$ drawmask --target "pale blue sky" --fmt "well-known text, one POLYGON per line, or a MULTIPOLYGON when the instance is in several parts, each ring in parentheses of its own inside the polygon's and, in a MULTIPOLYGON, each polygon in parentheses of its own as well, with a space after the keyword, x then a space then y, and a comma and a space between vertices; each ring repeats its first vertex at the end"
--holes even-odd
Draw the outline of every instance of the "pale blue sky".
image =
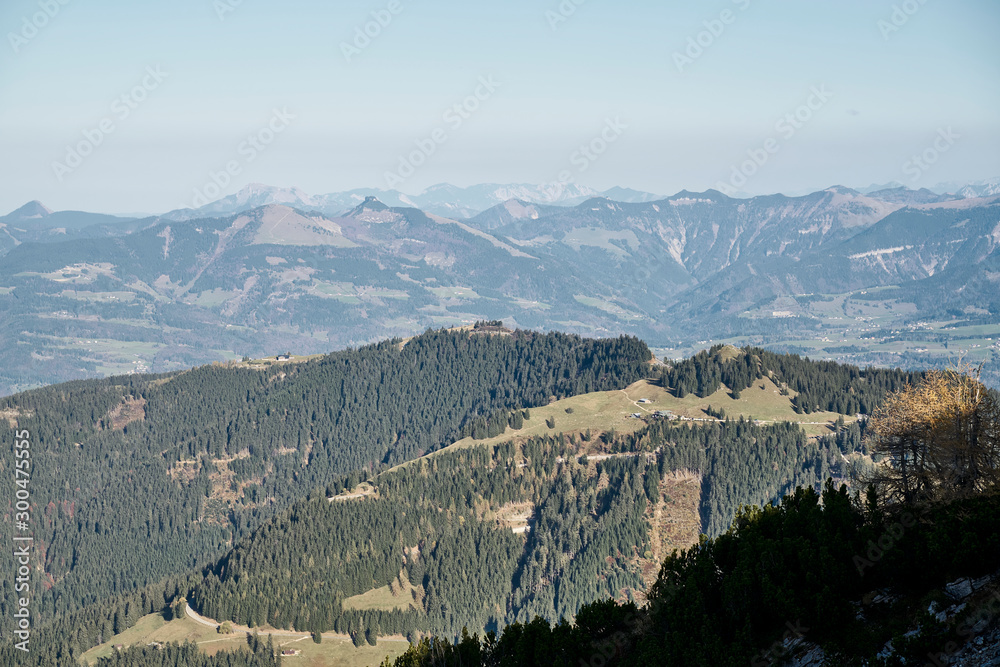
POLYGON ((220 21, 216 8, 238 0, 179 0, 155 3, 126 0, 68 0, 53 17, 28 40, 12 39, 39 10, 39 0, 5 0, 0 6, 0 214, 36 198, 56 209, 156 212, 187 205, 215 172, 234 160, 241 170, 221 192, 229 195, 250 181, 300 187, 312 194, 386 185, 385 174, 438 127, 448 138, 399 188, 412 193, 434 183, 547 182, 570 169, 578 182, 601 189, 619 184, 664 194, 714 187, 769 138, 776 138, 780 149, 746 182, 745 191, 759 193, 900 180, 914 187, 1000 176, 1000 5, 994 0, 906 0, 919 9, 885 39, 878 21, 891 21, 895 0, 715 0, 708 2, 587 0, 553 30, 545 12, 559 12, 559 1, 397 0, 403 10, 349 63, 340 46, 390 1, 244 0, 220 21), (582 174, 572 160, 578 147, 599 136, 607 120, 617 118, 628 127, 582 174), (115 130, 60 181, 53 166, 106 118, 115 130), (833 93, 791 137, 777 131, 774 123, 806 102, 813 85, 833 93), (480 76, 501 84, 458 128, 445 121, 445 111, 476 90, 480 76), (725 10, 730 21, 699 57, 679 71, 674 56, 725 10), (296 116, 252 161, 239 145, 249 135, 267 127, 276 107, 296 116), (933 148, 937 131, 950 127, 960 137, 913 181, 904 166, 911 156, 933 148), (148 66, 167 74, 123 119, 119 97, 141 84, 148 66))

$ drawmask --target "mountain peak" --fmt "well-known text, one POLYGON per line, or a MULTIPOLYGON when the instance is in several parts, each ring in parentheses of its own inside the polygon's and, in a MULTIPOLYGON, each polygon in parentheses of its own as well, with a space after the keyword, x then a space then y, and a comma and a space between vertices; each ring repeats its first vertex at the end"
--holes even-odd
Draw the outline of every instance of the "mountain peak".
POLYGON ((875 192, 882 191, 897 190, 900 188, 905 188, 904 184, 896 180, 881 184, 875 183, 863 188, 857 188, 858 192, 866 195, 875 192))
POLYGON ((361 204, 358 205, 354 210, 355 212, 368 211, 383 211, 388 209, 389 207, 375 196, 373 195, 368 195, 361 204))
POLYGON ((373 195, 367 195, 363 201, 345 216, 369 223, 378 223, 395 222, 403 217, 373 195))
POLYGON ((694 192, 684 189, 665 199, 671 201, 697 200, 702 201, 709 201, 713 202, 730 199, 729 197, 713 189, 709 189, 703 192, 694 192))
POLYGON ((236 201, 257 204, 278 203, 282 204, 289 203, 295 205, 312 204, 312 197, 297 187, 284 188, 255 182, 247 185, 234 195, 236 201))
POLYGON ((902 185, 868 192, 865 196, 878 201, 906 205, 932 204, 954 200, 960 198, 959 195, 937 194, 925 188, 914 190, 902 185))
POLYGON ((9 214, 7 217, 22 220, 36 219, 46 217, 53 212, 37 200, 32 200, 9 214))

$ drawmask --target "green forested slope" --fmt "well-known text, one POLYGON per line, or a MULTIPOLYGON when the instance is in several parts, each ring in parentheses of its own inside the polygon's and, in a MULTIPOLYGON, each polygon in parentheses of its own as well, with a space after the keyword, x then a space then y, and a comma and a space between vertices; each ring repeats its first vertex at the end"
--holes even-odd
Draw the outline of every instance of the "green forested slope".
POLYGON ((647 500, 642 481, 648 466, 658 478, 657 467, 640 457, 607 460, 598 465, 581 465, 570 456, 575 445, 561 437, 534 438, 520 447, 510 443, 451 452, 383 474, 374 480, 378 497, 332 502, 319 498, 297 504, 290 514, 268 522, 226 556, 195 592, 194 602, 206 616, 249 624, 344 632, 409 633, 416 630, 456 633, 470 619, 477 627, 494 627, 520 616, 571 614, 585 600, 644 587, 634 559, 648 529, 642 519, 647 500), (401 576, 425 592, 407 611, 357 611, 342 608, 343 599, 391 583, 401 576), (536 505, 538 516, 525 536, 515 534, 495 517, 503 505, 527 502, 536 505))
MULTIPOLYGON (((167 376, 134 376, 70 383, 20 394, 0 401, 0 440, 13 443, 14 424, 30 433, 33 462, 31 493, 37 563, 33 607, 39 626, 66 612, 208 562, 267 517, 350 471, 366 467, 376 470, 452 442, 473 419, 503 410, 546 403, 550 397, 623 387, 645 375, 649 349, 637 339, 588 340, 573 336, 524 332, 501 336, 432 330, 403 344, 398 340, 336 353, 302 364, 276 364, 265 370, 212 366, 167 376)), ((5 578, 0 599, 0 628, 10 628, 12 584, 5 578)), ((3 507, 12 508, 12 485, 4 486, 3 507)), ((14 571, 9 549, 0 560, 0 567, 14 571)))
MULTIPOLYGON (((525 409, 578 393, 622 388, 649 374, 649 350, 634 338, 593 341, 558 334, 430 332, 407 342, 392 341, 296 364, 273 364, 269 369, 212 366, 178 374, 71 383, 11 397, 0 403, 0 437, 10 436, 7 418, 31 432, 34 461, 32 500, 39 559, 34 605, 37 627, 61 631, 40 635, 41 656, 76 654, 185 593, 205 616, 257 625, 350 632, 361 640, 391 633, 431 632, 455 638, 464 626, 479 630, 542 618, 572 617, 595 599, 633 600, 645 591, 651 566, 652 514, 666 502, 663 480, 671 471, 693 471, 701 481, 700 528, 712 536, 721 534, 742 505, 773 501, 797 485, 816 487, 827 477, 844 478, 847 454, 860 447, 860 427, 844 425, 836 436, 809 440, 796 425, 749 422, 681 423, 651 418, 635 433, 560 434, 554 423, 544 436, 453 449, 389 469, 465 436, 485 437, 545 420, 525 409), (371 607, 347 599, 384 588, 410 598, 371 607), (368 478, 376 491, 369 497, 331 502, 325 498, 368 478), (527 532, 511 532, 511 506, 529 514, 527 532), (587 452, 611 456, 597 462, 580 457, 587 452)), ((741 378, 771 377, 826 408, 841 389, 866 408, 910 376, 894 372, 866 372, 752 351, 715 350, 687 365, 707 390, 717 381, 739 388, 741 378)), ((663 379, 674 391, 686 365, 668 367, 663 379)), ((10 620, 10 583, 0 610, 10 620)))
POLYGON ((651 503, 659 502, 664 475, 678 469, 702 475, 701 528, 713 536, 723 532, 741 506, 771 501, 800 484, 817 487, 829 476, 847 477, 841 449, 851 446, 850 428, 841 436, 808 441, 797 424, 760 425, 744 420, 695 425, 658 420, 630 435, 603 434, 601 446, 613 454, 594 463, 579 455, 588 445, 580 436, 555 435, 454 450, 381 474, 370 481, 378 492, 368 497, 332 502, 320 497, 296 505, 291 513, 266 523, 221 560, 193 597, 204 616, 246 624, 359 633, 392 634, 428 631, 456 637, 464 626, 480 631, 541 616, 552 621, 575 615, 583 604, 603 598, 631 599, 645 588, 642 571, 651 554, 651 503), (342 606, 346 598, 405 580, 425 593, 404 611, 380 610, 358 611, 342 606), (501 511, 513 503, 531 503, 530 529, 523 537, 512 533, 501 511))
POLYGON ((739 515, 725 534, 666 560, 645 607, 599 600, 581 609, 574 623, 552 625, 542 618, 506 627, 499 637, 464 636, 456 645, 445 639, 424 640, 391 664, 397 667, 447 665, 513 667, 577 667, 581 665, 662 665, 666 667, 728 667, 787 664, 790 649, 805 641, 800 651, 822 649, 823 664, 853 666, 946 664, 969 639, 996 625, 1000 539, 995 518, 1000 502, 995 494, 912 511, 902 508, 888 515, 865 506, 830 484, 821 495, 810 489, 798 489, 776 506, 748 508, 739 515), (971 586, 961 605, 946 593, 948 582, 979 578, 977 588, 971 586), (948 608, 941 621, 927 611, 948 608))

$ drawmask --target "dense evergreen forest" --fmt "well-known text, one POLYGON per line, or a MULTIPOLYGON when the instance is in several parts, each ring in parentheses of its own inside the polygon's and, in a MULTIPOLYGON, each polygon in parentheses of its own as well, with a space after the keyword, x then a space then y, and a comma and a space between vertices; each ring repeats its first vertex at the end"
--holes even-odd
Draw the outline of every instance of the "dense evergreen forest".
MULTIPOLYGON (((981 383, 977 368, 929 372, 916 383, 888 395, 868 423, 870 451, 884 455, 884 464, 857 479, 865 494, 827 480, 822 491, 799 487, 776 504, 742 507, 727 532, 666 557, 643 607, 610 599, 582 607, 571 625, 564 620, 554 625, 542 617, 509 625, 500 635, 463 632, 459 639, 425 639, 385 667, 416 667, 424 665, 503 666, 655 665, 692 667, 795 664, 891 667, 925 664, 993 664, 997 661, 975 648, 995 644, 1000 634, 1000 522, 1000 397, 981 383)), ((856 434, 827 439, 836 447, 849 446, 856 434)))
POLYGON ((975 632, 996 622, 996 605, 988 590, 966 604, 948 622, 936 622, 926 608, 951 604, 938 591, 954 579, 995 574, 1000 563, 1000 538, 995 517, 1000 510, 1000 496, 970 498, 913 512, 904 508, 887 514, 829 483, 821 495, 810 489, 798 489, 776 505, 743 509, 726 533, 666 560, 644 608, 611 600, 595 602, 580 609, 573 624, 536 619, 507 626, 499 636, 462 633, 460 640, 424 639, 386 667, 556 667, 650 665, 705 667, 783 664, 788 639, 804 639, 823 648, 831 665, 886 665, 949 664, 948 655, 975 632), (886 639, 893 639, 893 655, 885 658, 886 639), (921 629, 907 632, 916 622, 921 629))
MULTIPOLYGON (((459 640, 465 627, 474 632, 540 628, 541 624, 596 613, 595 600, 608 599, 613 611, 644 600, 652 561, 651 515, 671 502, 662 482, 673 471, 692 471, 702 480, 698 510, 702 532, 720 539, 741 507, 774 501, 798 486, 817 489, 825 478, 847 479, 849 455, 864 449, 862 424, 841 424, 835 435, 809 440, 795 424, 764 425, 737 418, 718 423, 694 424, 651 419, 635 433, 561 434, 552 423, 549 436, 435 452, 460 437, 487 438, 531 422, 531 408, 579 393, 619 389, 651 374, 649 349, 633 337, 593 341, 565 335, 499 330, 500 323, 486 322, 472 332, 432 331, 408 341, 393 340, 304 362, 204 367, 182 373, 68 383, 0 400, 0 436, 12 442, 14 425, 29 431, 34 465, 31 482, 36 556, 33 651, 28 663, 8 645, 0 645, 0 664, 66 665, 87 649, 186 596, 205 616, 244 623, 352 633, 358 642, 400 632, 416 639, 428 633, 459 640), (348 598, 382 587, 392 590, 396 609, 358 611, 348 598), (329 501, 363 480, 373 492, 363 497, 329 501), (525 514, 522 532, 511 531, 514 510, 525 514), (587 451, 611 456, 589 462, 587 451)), ((708 396, 723 383, 735 393, 765 375, 792 392, 803 410, 870 411, 889 392, 918 376, 892 371, 863 371, 750 349, 734 355, 717 348, 661 371, 666 387, 708 396)), ((113 665, 184 663, 186 646, 151 655, 135 649, 112 657, 113 665)), ((5 580, 0 605, 1 630, 11 621, 13 590, 5 580)), ((205 666, 256 664, 258 648, 205 666)), ((4 491, 8 515, 13 507, 10 487, 4 491)), ((0 565, 14 571, 9 550, 0 565)))
MULTIPOLYGON (((406 342, 396 340, 332 354, 305 363, 272 363, 268 368, 210 366, 171 375, 121 377, 63 384, 5 398, 0 403, 0 440, 14 442, 14 424, 30 433, 32 459, 31 496, 36 565, 32 606, 36 628, 114 595, 125 594, 212 561, 268 517, 281 512, 316 488, 324 488, 350 471, 374 472, 449 444, 470 423, 501 411, 544 404, 554 397, 623 387, 648 374, 649 349, 635 338, 592 340, 555 333, 514 332, 510 335, 431 330, 406 342)), ((8 636, 13 612, 11 579, 4 577, 0 599, 0 629, 8 636)), ((4 485, 3 504, 9 517, 13 503, 13 485, 4 485)), ((14 572, 11 550, 4 550, 0 566, 14 572)), ((11 463, 6 457, 0 466, 9 475, 11 463)))
POLYGON ((792 402, 797 412, 804 413, 827 411, 848 415, 871 413, 887 394, 919 380, 921 373, 877 368, 862 369, 833 362, 814 361, 795 355, 778 354, 758 348, 749 348, 727 355, 724 346, 718 345, 683 361, 674 363, 662 371, 660 380, 680 398, 690 394, 706 398, 724 386, 736 397, 756 380, 769 377, 788 394, 795 392, 792 402))
MULTIPOLYGON (((134 646, 115 651, 111 656, 102 658, 96 662, 96 667, 280 667, 283 658, 276 654, 271 638, 263 639, 255 635, 247 635, 247 647, 233 651, 221 651, 212 656, 207 655, 194 644, 188 643, 182 645, 175 643, 158 646, 134 646)), ((19 652, 15 655, 0 648, 0 664, 13 666, 18 665, 35 665, 47 667, 71 667, 77 663, 78 656, 52 653, 46 650, 41 659, 34 651, 26 655, 19 652)))
POLYGON ((170 603, 179 599, 202 579, 201 571, 191 571, 126 594, 113 596, 64 615, 33 630, 27 654, 17 649, 9 642, 0 643, 0 665, 7 667, 50 667, 54 665, 69 665, 75 663, 87 649, 105 642, 133 625, 145 614, 162 612, 169 614, 170 603))
POLYGON ((701 530, 714 535, 724 531, 741 506, 772 501, 802 484, 817 488, 827 476, 848 477, 842 452, 859 444, 858 427, 844 428, 842 435, 810 440, 793 424, 759 425, 743 419, 693 426, 658 420, 633 434, 605 434, 603 446, 617 456, 590 463, 581 454, 587 444, 580 435, 556 435, 440 453, 372 478, 378 496, 333 502, 321 497, 297 504, 292 511, 265 524, 226 556, 194 593, 194 603, 205 616, 248 624, 361 634, 412 634, 417 631, 457 637, 463 626, 480 631, 539 616, 552 621, 575 615, 583 604, 602 598, 633 599, 646 588, 640 572, 650 553, 650 505, 661 501, 661 482, 666 474, 678 470, 696 471, 702 475, 701 530), (358 612, 343 606, 344 599, 384 585, 403 590, 407 582, 423 591, 400 603, 407 610, 358 612), (530 502, 531 524, 524 537, 513 534, 501 519, 505 507, 530 502))
POLYGON ((268 522, 224 558, 193 594, 193 604, 205 615, 246 624, 381 635, 425 631, 457 634, 470 620, 478 628, 497 627, 514 619, 570 614, 593 597, 627 595, 644 588, 636 558, 643 553, 648 527, 643 518, 649 497, 656 493, 659 469, 644 457, 615 458, 587 466, 572 457, 577 445, 562 436, 534 438, 520 446, 509 443, 444 453, 375 477, 379 497, 332 502, 320 497, 297 504, 289 514, 268 522), (343 599, 385 585, 404 590, 407 583, 420 588, 399 600, 405 611, 356 611, 343 607, 343 599), (502 508, 514 503, 529 503, 536 508, 530 531, 519 536, 496 519, 502 508), (654 480, 648 496, 645 484, 647 478, 654 480))
POLYGON ((222 651, 213 656, 206 655, 194 644, 171 644, 161 647, 130 647, 98 661, 97 667, 279 667, 282 663, 282 658, 277 655, 270 637, 265 640, 251 634, 248 638, 248 647, 235 651, 222 651))
POLYGON ((756 505, 778 499, 798 486, 818 488, 829 476, 847 480, 850 471, 842 454, 853 452, 861 443, 860 428, 855 424, 843 428, 839 434, 809 440, 796 424, 785 423, 762 426, 743 419, 680 428, 669 422, 659 421, 634 434, 617 438, 613 444, 613 450, 627 452, 660 450, 661 468, 668 470, 695 470, 703 475, 700 510, 703 532, 712 538, 725 531, 742 505, 756 505))

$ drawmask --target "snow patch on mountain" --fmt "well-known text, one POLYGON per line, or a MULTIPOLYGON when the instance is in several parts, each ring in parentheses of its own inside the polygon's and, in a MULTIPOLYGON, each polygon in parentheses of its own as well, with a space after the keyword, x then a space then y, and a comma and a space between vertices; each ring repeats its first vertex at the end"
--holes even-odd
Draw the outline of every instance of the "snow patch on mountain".
POLYGON ((879 257, 885 255, 892 254, 906 250, 912 249, 913 246, 906 245, 908 246, 901 246, 897 247, 873 250, 849 255, 849 259, 858 259, 868 257, 879 257))

